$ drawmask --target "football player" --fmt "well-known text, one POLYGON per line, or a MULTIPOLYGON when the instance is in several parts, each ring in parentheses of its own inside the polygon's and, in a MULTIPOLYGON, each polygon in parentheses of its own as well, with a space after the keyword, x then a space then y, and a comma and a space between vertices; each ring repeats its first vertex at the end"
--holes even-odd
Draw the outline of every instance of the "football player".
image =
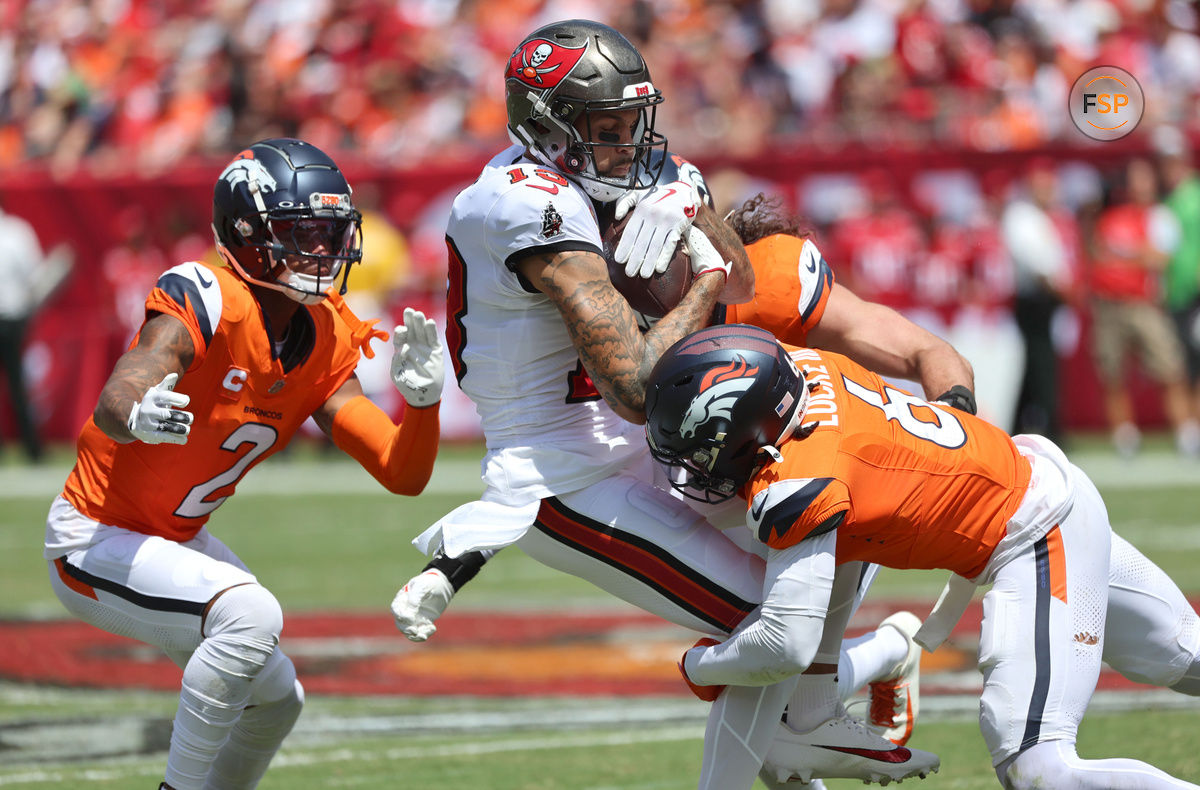
POLYGON ((78 438, 78 461, 49 512, 44 551, 54 592, 71 614, 102 629, 159 647, 184 670, 162 789, 175 790, 254 788, 299 714, 305 697, 292 663, 277 645, 283 621, 280 605, 236 556, 204 526, 249 469, 284 447, 308 417, 391 492, 416 496, 430 478, 438 444, 444 355, 433 323, 409 308, 393 333, 392 379, 409 406, 400 426, 364 397, 354 372, 360 353, 371 356, 370 340, 388 337, 352 314, 342 299, 350 269, 360 258, 360 215, 352 203, 350 186, 335 163, 319 149, 298 139, 270 139, 252 144, 230 163, 215 182, 212 225, 226 269, 188 261, 164 272, 147 298, 145 322, 102 389, 97 407, 78 438))
MULTIPOLYGON (((753 272, 754 296, 747 302, 716 306, 711 322, 749 323, 763 327, 794 345, 811 345, 844 353, 873 370, 889 376, 920 381, 927 395, 974 414, 971 365, 947 343, 889 308, 862 300, 835 281, 832 270, 798 220, 779 210, 778 202, 759 195, 728 215, 725 222, 737 235, 734 244, 744 251, 753 272)), ((473 577, 495 551, 467 552, 452 558, 441 553, 398 593, 392 606, 398 627, 413 641, 424 641, 436 631, 435 622, 458 589, 473 577)), ((918 704, 915 651, 912 659, 885 673, 872 684, 869 722, 887 738, 903 745, 911 734, 918 704)), ((704 203, 713 205, 707 185, 696 166, 674 154, 654 153, 651 162, 663 161, 662 179, 693 184, 704 203)), ((869 654, 853 649, 843 653, 840 690, 843 697, 857 689, 856 679, 875 677, 869 654)), ((736 509, 724 508, 722 513, 706 507, 704 514, 724 529, 741 518, 736 509)), ((911 637, 913 619, 899 614, 887 622, 911 637)), ((861 574, 856 606, 874 575, 872 570, 861 574)), ((812 674, 833 674, 834 665, 822 662, 812 674)), ((647 329, 656 321, 637 314, 640 325, 647 329)), ((889 639, 895 636, 885 629, 871 635, 889 639)), ((846 566, 842 572, 852 576, 857 569, 846 566)), ((796 716, 799 708, 792 705, 788 715, 796 716)))
MULTIPOLYGON (((986 584, 978 664, 985 677, 979 719, 1001 785, 1012 790, 1052 787, 1115 790, 1196 787, 1133 759, 1081 760, 1075 752, 1076 732, 1099 675, 1108 615, 1131 600, 1109 598, 1111 529, 1104 503, 1090 480, 1050 440, 1034 435, 1012 437, 982 419, 905 392, 840 354, 783 346, 767 331, 743 324, 703 329, 668 349, 649 376, 645 401, 647 441, 656 460, 682 470, 680 493, 711 501, 742 497, 749 529, 768 549, 765 601, 756 617, 723 642, 700 644, 686 652, 680 667, 689 683, 701 689, 723 684, 769 684, 805 669, 814 659, 834 590, 835 563, 869 561, 895 568, 941 568, 973 584, 986 584)), ((1186 643, 1174 682, 1200 677, 1195 612, 1188 622, 1157 621, 1140 653, 1151 662, 1157 649, 1147 642, 1186 643)), ((1182 600, 1178 587, 1156 567, 1153 574, 1127 574, 1112 581, 1149 598, 1182 600)), ((1121 613, 1120 618, 1157 618, 1165 609, 1121 613)))
MULTIPOLYGON (((481 500, 462 506, 436 523, 421 539, 425 550, 439 549, 427 579, 438 589, 400 594, 394 607, 400 621, 408 601, 448 596, 473 570, 453 558, 516 544, 538 561, 581 577, 672 622, 704 632, 725 635, 761 603, 763 563, 654 482, 655 469, 640 432, 645 377, 665 347, 707 322, 718 300, 741 302, 753 296, 752 270, 736 237, 687 181, 660 179, 665 142, 654 128, 655 107, 662 100, 638 51, 613 28, 583 19, 541 27, 517 46, 505 72, 508 127, 515 144, 490 160, 476 181, 455 198, 447 228, 449 258, 448 349, 461 388, 477 405, 489 449, 482 465, 487 489, 481 500), (615 218, 630 216, 614 256, 630 271, 648 275, 669 261, 681 236, 690 250, 694 282, 680 303, 643 335, 628 302, 613 288, 603 256, 595 203, 615 202, 615 218), (731 251, 721 256, 709 238, 731 251)), ((795 682, 786 681, 776 689, 731 688, 715 702, 706 738, 745 745, 702 767, 700 787, 727 789, 740 786, 728 777, 758 770, 795 682), (776 724, 762 724, 759 713, 774 709, 776 724)), ((838 754, 861 778, 910 776, 937 764, 936 755, 903 749, 843 717, 843 745, 859 749, 838 754)), ((775 754, 783 765, 796 769, 812 760, 813 743, 793 742, 775 754)), ((907 661, 910 641, 895 633, 893 654, 880 672, 907 661)))

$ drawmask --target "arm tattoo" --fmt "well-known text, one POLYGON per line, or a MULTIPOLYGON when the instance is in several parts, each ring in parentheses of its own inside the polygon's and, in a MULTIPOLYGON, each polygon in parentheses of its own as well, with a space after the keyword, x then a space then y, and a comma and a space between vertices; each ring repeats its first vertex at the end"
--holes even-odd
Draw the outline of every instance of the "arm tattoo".
POLYGON ((139 402, 148 390, 173 371, 182 375, 194 360, 194 347, 190 336, 182 322, 170 316, 160 314, 148 320, 141 329, 137 345, 121 356, 103 388, 93 416, 98 427, 117 442, 126 443, 133 440, 125 424, 134 403, 139 402))
POLYGON ((582 361, 601 394, 613 409, 628 419, 640 418, 644 403, 645 383, 652 368, 666 348, 685 335, 705 325, 723 284, 723 278, 710 275, 697 280, 682 302, 645 335, 640 332, 633 311, 612 285, 603 262, 598 256, 589 253, 570 252, 540 256, 539 262, 544 265, 537 285, 559 308, 582 361))

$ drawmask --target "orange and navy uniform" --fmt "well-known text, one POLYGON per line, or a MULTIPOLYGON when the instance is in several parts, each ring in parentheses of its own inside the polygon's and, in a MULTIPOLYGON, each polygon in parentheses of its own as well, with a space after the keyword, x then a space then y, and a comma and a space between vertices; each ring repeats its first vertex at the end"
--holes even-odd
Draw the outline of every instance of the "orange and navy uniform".
POLYGON ((986 421, 944 405, 933 405, 890 384, 842 355, 809 349, 789 349, 811 387, 804 425, 817 424, 811 435, 786 441, 780 449, 784 460, 767 465, 752 479, 744 493, 750 504, 751 521, 761 541, 776 549, 791 547, 808 536, 837 528, 836 556, 838 563, 863 560, 895 568, 942 568, 971 579, 982 573, 1030 485, 1031 467, 1008 435, 986 421))
POLYGON ((178 319, 186 327, 194 346, 194 359, 180 379, 177 391, 188 395, 195 420, 186 445, 114 442, 89 418, 77 440, 78 460, 66 483, 63 496, 79 511, 95 521, 182 542, 194 538, 212 512, 228 497, 247 470, 285 446, 303 422, 328 400, 353 374, 361 351, 378 333, 352 315, 336 295, 313 306, 301 306, 288 333, 303 332, 300 342, 288 344, 298 352, 282 360, 275 350, 262 312, 248 285, 227 270, 191 261, 164 272, 145 302, 148 316, 161 313, 178 319))
POLYGON ((820 322, 834 284, 834 273, 811 241, 786 234, 775 234, 756 241, 745 248, 755 276, 755 294, 751 302, 726 306, 724 323, 745 323, 767 329, 784 343, 804 347, 809 331, 820 322))

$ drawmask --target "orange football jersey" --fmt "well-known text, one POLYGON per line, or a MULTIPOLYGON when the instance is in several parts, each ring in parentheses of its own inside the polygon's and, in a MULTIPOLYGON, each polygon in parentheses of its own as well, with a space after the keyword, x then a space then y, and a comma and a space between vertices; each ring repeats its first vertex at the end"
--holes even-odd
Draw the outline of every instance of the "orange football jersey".
POLYGON ((78 460, 65 485, 64 497, 82 513, 100 522, 179 541, 192 539, 250 468, 284 447, 302 423, 352 376, 364 341, 363 326, 336 296, 305 308, 291 332, 302 326, 312 339, 309 354, 287 372, 274 352, 262 312, 247 285, 227 270, 192 262, 165 271, 146 300, 147 313, 163 313, 179 319, 190 333, 195 350, 194 363, 181 377, 175 390, 191 396, 188 409, 195 417, 186 445, 113 442, 90 418, 77 439, 78 460))
POLYGON ((751 480, 747 493, 752 523, 762 541, 775 548, 785 548, 836 524, 838 562, 864 560, 896 568, 943 568, 971 579, 981 573, 1022 501, 1031 476, 1031 467, 1007 434, 983 420, 944 405, 935 405, 897 388, 843 356, 813 349, 794 349, 793 356, 812 388, 804 424, 818 424, 807 438, 787 440, 780 449, 784 461, 768 465, 751 480))
POLYGON ((782 234, 764 237, 745 248, 755 275, 755 296, 749 303, 727 306, 725 323, 745 323, 767 329, 782 342, 797 346, 805 346, 808 332, 819 323, 834 283, 833 273, 812 241, 782 234))

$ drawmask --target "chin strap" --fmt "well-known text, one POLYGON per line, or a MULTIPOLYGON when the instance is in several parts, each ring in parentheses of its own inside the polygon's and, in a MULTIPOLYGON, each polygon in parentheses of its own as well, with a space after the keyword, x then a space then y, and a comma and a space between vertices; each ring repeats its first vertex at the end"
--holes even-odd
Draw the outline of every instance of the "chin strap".
POLYGON ((370 346, 370 342, 375 339, 387 341, 389 337, 387 332, 373 328, 381 319, 375 319, 368 321, 363 321, 357 317, 346 303, 343 297, 331 287, 325 293, 327 301, 351 331, 351 343, 357 347, 365 357, 369 359, 374 358, 375 352, 370 346))

